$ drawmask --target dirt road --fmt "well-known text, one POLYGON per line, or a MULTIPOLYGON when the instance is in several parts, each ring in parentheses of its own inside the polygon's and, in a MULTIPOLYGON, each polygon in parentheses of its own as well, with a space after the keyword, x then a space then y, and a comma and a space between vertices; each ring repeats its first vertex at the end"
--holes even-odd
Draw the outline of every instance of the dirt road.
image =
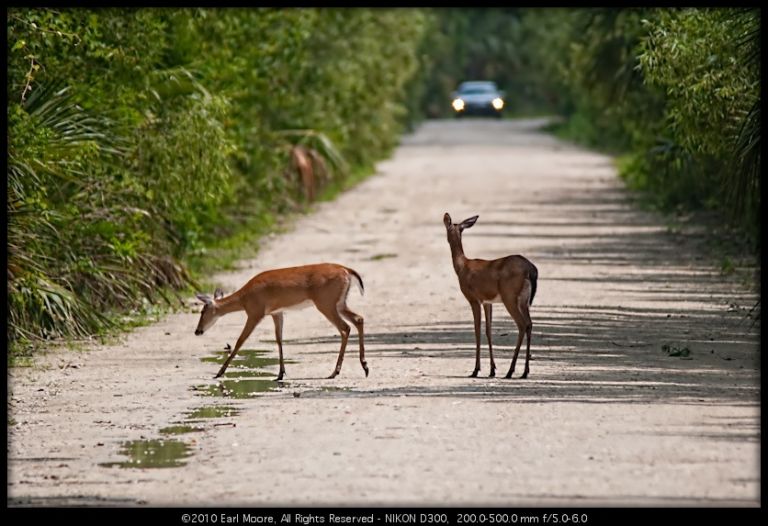
POLYGON ((132 333, 120 343, 83 352, 57 351, 42 357, 37 367, 10 370, 8 503, 14 505, 366 505, 389 504, 533 506, 759 506, 759 335, 733 306, 750 307, 756 298, 732 278, 720 276, 712 262, 718 256, 701 252, 697 238, 670 234, 660 218, 632 206, 608 157, 564 144, 536 130, 542 121, 428 121, 367 181, 295 223, 294 230, 269 239, 258 258, 217 279, 228 293, 261 270, 322 261, 340 262, 359 271, 365 283, 365 296, 350 292, 349 307, 365 316, 370 377, 365 378, 357 357, 357 340, 353 333, 340 377, 329 381, 340 341, 335 329, 314 309, 288 314, 284 328, 287 382, 274 384, 276 350, 271 319, 259 325, 224 381, 213 380, 226 343, 234 344, 246 317, 241 313, 223 318, 201 338, 194 335, 199 306, 132 333), (466 255, 488 259, 511 254, 526 254, 539 268, 538 292, 531 311, 534 322, 530 378, 504 380, 517 334, 513 322, 497 305, 494 313, 495 355, 502 377, 490 379, 486 341, 479 378, 467 378, 475 363, 471 312, 458 287, 441 218, 447 210, 456 221, 479 213, 479 221, 463 235, 466 255))

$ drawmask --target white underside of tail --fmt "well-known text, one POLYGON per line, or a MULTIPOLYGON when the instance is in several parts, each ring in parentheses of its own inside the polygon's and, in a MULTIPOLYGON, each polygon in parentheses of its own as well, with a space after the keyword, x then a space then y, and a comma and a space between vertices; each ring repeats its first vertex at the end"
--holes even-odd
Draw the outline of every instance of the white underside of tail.
POLYGON ((520 295, 518 297, 518 307, 523 311, 528 308, 532 287, 530 280, 526 279, 524 282, 520 295))
POLYGON ((350 281, 354 279, 354 277, 348 274, 348 278, 346 281, 346 285, 344 290, 340 296, 338 301, 336 305, 337 307, 337 311, 340 312, 346 308, 346 302, 349 292, 351 284, 350 281))
MULTIPOLYGON (((347 274, 350 280, 354 281, 361 295, 364 295, 364 290, 361 282, 355 275, 348 271, 347 274)), ((346 299, 346 294, 344 296, 346 299)))

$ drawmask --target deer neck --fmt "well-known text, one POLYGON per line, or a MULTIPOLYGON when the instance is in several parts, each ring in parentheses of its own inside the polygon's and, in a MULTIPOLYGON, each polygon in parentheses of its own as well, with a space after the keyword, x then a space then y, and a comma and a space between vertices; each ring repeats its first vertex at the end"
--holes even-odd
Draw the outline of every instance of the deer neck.
POLYGON ((449 240, 451 250, 452 258, 453 265, 456 272, 458 274, 463 270, 466 264, 467 259, 464 253, 461 238, 449 240))
POLYGON ((236 292, 235 292, 216 301, 216 311, 222 316, 234 312, 242 311, 245 308, 240 300, 240 295, 236 292))

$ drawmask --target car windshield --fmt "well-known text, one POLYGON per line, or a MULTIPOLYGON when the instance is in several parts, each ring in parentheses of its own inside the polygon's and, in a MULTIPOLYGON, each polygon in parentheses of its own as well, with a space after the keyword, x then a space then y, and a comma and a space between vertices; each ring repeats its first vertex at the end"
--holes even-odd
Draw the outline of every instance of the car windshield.
POLYGON ((488 84, 481 84, 479 85, 470 85, 460 86, 458 91, 462 94, 472 95, 479 94, 484 94, 497 92, 495 86, 488 84))

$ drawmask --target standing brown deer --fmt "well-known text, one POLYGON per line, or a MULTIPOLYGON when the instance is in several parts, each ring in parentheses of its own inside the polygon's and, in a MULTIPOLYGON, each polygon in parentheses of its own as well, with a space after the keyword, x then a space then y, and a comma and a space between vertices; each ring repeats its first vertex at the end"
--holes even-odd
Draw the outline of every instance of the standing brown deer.
POLYGON ((231 361, 257 325, 267 315, 272 315, 279 354, 279 372, 277 380, 281 380, 285 374, 282 345, 282 331, 285 311, 314 305, 340 332, 342 340, 335 370, 328 378, 333 378, 340 373, 350 329, 344 318, 352 322, 358 330, 360 361, 367 378, 369 372, 364 353, 363 317, 347 308, 346 302, 351 283, 354 277, 362 295, 364 288, 360 275, 352 269, 334 263, 323 263, 265 271, 255 276, 237 291, 227 296, 219 289, 215 291, 213 299, 203 294, 196 294, 197 299, 204 304, 195 334, 200 336, 223 315, 244 310, 248 317, 244 328, 233 349, 215 377, 222 376, 231 361))
POLYGON ((449 214, 445 213, 444 220, 454 268, 458 277, 460 288, 472 308, 474 319, 476 346, 476 357, 474 370, 470 376, 475 378, 480 370, 481 318, 481 304, 484 309, 486 322, 486 333, 489 347, 491 371, 489 377, 494 377, 496 368, 493 356, 491 332, 493 303, 503 303, 518 327, 518 337, 516 347, 510 368, 505 378, 512 378, 524 334, 527 340, 525 368, 521 378, 527 378, 529 372, 530 344, 532 325, 529 309, 536 292, 538 272, 536 267, 527 259, 519 255, 513 255, 493 260, 469 259, 465 256, 462 244, 462 231, 474 225, 479 216, 473 216, 457 224, 453 224, 449 214))

